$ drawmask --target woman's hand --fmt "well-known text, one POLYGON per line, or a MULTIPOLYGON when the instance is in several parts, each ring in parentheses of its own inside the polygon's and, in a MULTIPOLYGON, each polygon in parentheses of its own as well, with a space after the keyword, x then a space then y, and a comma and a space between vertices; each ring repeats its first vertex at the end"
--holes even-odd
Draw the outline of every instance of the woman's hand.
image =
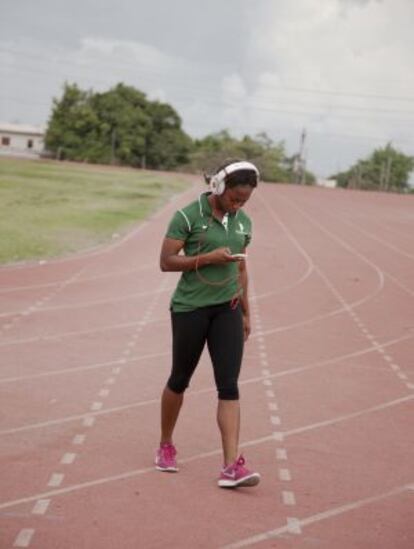
POLYGON ((250 334, 251 330, 250 320, 250 316, 247 314, 243 313, 243 325, 244 337, 244 341, 248 341, 247 340, 250 334))
POLYGON ((228 262, 236 262, 240 260, 232 256, 229 248, 225 247, 221 247, 214 250, 204 255, 205 259, 207 260, 206 263, 215 264, 224 264, 228 262))

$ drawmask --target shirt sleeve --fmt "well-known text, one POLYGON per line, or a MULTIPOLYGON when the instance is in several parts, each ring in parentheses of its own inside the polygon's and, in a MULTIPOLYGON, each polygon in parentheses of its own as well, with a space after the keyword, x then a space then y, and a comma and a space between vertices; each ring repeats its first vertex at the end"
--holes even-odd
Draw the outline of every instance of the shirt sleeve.
POLYGON ((166 237, 182 241, 186 241, 189 235, 191 228, 188 218, 183 211, 179 210, 180 211, 176 211, 169 224, 166 233, 166 237))

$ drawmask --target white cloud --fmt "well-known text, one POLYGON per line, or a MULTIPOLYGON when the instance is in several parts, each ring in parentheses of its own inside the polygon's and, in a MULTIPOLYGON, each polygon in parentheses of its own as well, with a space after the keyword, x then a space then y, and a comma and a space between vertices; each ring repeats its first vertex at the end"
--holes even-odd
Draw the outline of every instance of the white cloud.
POLYGON ((77 30, 77 38, 71 40, 66 30, 71 26, 70 14, 66 14, 62 28, 62 42, 56 47, 56 30, 59 20, 56 12, 49 23, 52 38, 48 38, 48 12, 36 15, 42 20, 45 38, 30 34, 30 21, 23 21, 25 33, 17 31, 21 27, 3 24, 7 35, 0 43, 0 77, 2 81, 0 120, 43 124, 49 115, 52 97, 61 95, 63 81, 77 82, 82 88, 104 90, 122 81, 147 93, 148 97, 172 103, 182 118, 185 130, 196 138, 227 127, 235 135, 265 131, 275 140, 285 139, 289 153, 297 150, 302 127, 308 128, 309 167, 323 175, 344 167, 390 140, 407 152, 413 149, 414 137, 412 128, 414 100, 391 100, 386 97, 409 97, 414 85, 412 23, 414 19, 414 3, 410 0, 262 0, 235 0, 226 5, 227 16, 216 0, 209 4, 208 15, 204 20, 189 0, 181 0, 181 16, 175 18, 172 29, 162 2, 155 2, 156 17, 152 29, 150 24, 152 5, 140 6, 141 17, 135 26, 125 20, 129 11, 106 12, 106 17, 97 21, 94 14, 85 3, 82 24, 77 30), (123 21, 128 32, 120 38, 123 21), (234 18, 230 17, 237 5, 241 7, 234 18), (111 27, 109 19, 113 16, 118 23, 111 27))

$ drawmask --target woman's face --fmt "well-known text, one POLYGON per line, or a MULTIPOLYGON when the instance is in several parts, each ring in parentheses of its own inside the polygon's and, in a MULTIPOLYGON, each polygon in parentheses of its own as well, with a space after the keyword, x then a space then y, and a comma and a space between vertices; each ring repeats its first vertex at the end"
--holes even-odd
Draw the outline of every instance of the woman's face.
POLYGON ((225 192, 221 195, 217 197, 220 207, 224 212, 232 214, 236 213, 247 201, 250 197, 254 188, 249 185, 237 185, 230 188, 226 188, 225 192))

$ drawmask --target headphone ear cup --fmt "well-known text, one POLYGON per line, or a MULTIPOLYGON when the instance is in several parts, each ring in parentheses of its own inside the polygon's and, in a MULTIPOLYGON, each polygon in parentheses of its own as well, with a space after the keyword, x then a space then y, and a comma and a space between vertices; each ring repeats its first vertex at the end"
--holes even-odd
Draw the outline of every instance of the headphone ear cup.
POLYGON ((225 187, 225 183, 224 178, 222 179, 218 177, 214 176, 213 176, 210 181, 210 188, 211 192, 215 195, 220 195, 224 193, 225 187))

